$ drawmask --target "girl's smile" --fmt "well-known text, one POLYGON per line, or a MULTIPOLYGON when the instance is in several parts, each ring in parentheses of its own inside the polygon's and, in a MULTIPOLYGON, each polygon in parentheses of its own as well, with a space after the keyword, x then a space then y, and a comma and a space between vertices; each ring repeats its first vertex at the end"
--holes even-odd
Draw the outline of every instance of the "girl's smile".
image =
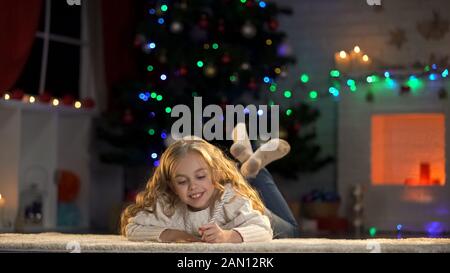
POLYGON ((172 182, 174 192, 180 199, 184 203, 194 210, 203 210, 210 206, 210 200, 214 193, 215 188, 212 182, 211 173, 208 166, 202 157, 198 154, 194 152, 191 152, 180 158, 174 170, 175 174, 172 182))

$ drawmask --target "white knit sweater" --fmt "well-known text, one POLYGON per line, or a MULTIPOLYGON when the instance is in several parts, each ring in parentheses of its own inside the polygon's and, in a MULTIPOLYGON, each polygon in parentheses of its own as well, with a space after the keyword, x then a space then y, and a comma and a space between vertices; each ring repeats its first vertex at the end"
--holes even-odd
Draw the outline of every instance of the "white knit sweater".
MULTIPOLYGON (((186 205, 179 205, 172 216, 168 217, 163 212, 164 203, 158 201, 154 212, 150 212, 146 210, 138 212, 136 216, 129 219, 126 229, 126 235, 129 240, 136 241, 160 241, 160 234, 167 229, 183 230, 192 235, 199 237, 198 228, 210 222, 212 217, 210 208, 199 211, 192 211, 188 209, 186 205)), ((236 193, 230 184, 226 184, 224 193, 220 199, 215 202, 215 208, 219 207, 214 214, 214 220, 223 230, 236 230, 242 237, 244 242, 263 242, 272 240, 273 232, 270 223, 269 218, 253 208, 250 200, 236 193), (223 206, 219 206, 224 196, 228 196, 223 201, 223 206)))

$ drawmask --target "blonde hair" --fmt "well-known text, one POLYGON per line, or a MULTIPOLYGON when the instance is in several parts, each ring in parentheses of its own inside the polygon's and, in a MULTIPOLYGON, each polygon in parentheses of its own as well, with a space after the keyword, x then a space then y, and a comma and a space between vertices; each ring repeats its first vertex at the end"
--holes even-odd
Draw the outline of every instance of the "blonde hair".
POLYGON ((183 156, 190 152, 195 152, 202 156, 210 170, 213 183, 220 194, 223 194, 225 183, 230 183, 236 192, 250 200, 254 209, 264 213, 265 208, 259 195, 248 183, 240 173, 234 162, 230 159, 217 147, 202 139, 188 140, 183 139, 175 142, 168 147, 161 157, 159 166, 155 169, 154 173, 147 183, 145 189, 137 194, 136 202, 130 205, 122 212, 121 219, 121 226, 120 231, 122 235, 126 235, 126 228, 129 218, 134 217, 139 211, 146 210, 153 212, 158 201, 162 201, 165 205, 164 212, 168 217, 174 214, 176 205, 179 200, 171 188, 172 175, 177 161, 183 156))

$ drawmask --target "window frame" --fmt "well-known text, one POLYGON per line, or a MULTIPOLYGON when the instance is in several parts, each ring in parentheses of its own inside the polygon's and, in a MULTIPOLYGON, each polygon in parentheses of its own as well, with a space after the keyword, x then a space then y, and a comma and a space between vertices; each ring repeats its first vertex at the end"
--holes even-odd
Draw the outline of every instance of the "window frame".
POLYGON ((40 72, 40 76, 38 90, 38 94, 43 94, 46 88, 46 80, 48 69, 49 46, 51 42, 57 42, 69 45, 78 46, 80 51, 79 80, 78 78, 79 83, 77 93, 80 98, 85 97, 83 93, 87 91, 87 76, 88 58, 89 54, 88 51, 90 45, 88 41, 87 28, 87 16, 86 5, 81 4, 80 23, 80 37, 79 39, 58 34, 53 34, 50 29, 51 21, 51 0, 45 0, 44 23, 44 31, 37 31, 34 39, 42 39, 43 45, 40 72))

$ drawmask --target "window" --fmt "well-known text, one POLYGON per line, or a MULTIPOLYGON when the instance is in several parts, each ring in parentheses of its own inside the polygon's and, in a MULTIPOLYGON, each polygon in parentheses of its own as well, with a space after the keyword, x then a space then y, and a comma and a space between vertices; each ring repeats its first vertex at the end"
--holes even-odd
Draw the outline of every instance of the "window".
POLYGON ((79 90, 82 85, 81 80, 83 78, 81 74, 82 61, 81 54, 82 49, 88 46, 84 38, 83 40, 82 24, 84 9, 82 5, 70 5, 68 1, 54 0, 46 0, 41 15, 39 26, 30 56, 19 79, 16 84, 15 88, 23 89, 25 93, 37 95, 47 90, 52 96, 61 97, 67 94, 71 95, 75 98, 80 98, 80 94, 79 90))

